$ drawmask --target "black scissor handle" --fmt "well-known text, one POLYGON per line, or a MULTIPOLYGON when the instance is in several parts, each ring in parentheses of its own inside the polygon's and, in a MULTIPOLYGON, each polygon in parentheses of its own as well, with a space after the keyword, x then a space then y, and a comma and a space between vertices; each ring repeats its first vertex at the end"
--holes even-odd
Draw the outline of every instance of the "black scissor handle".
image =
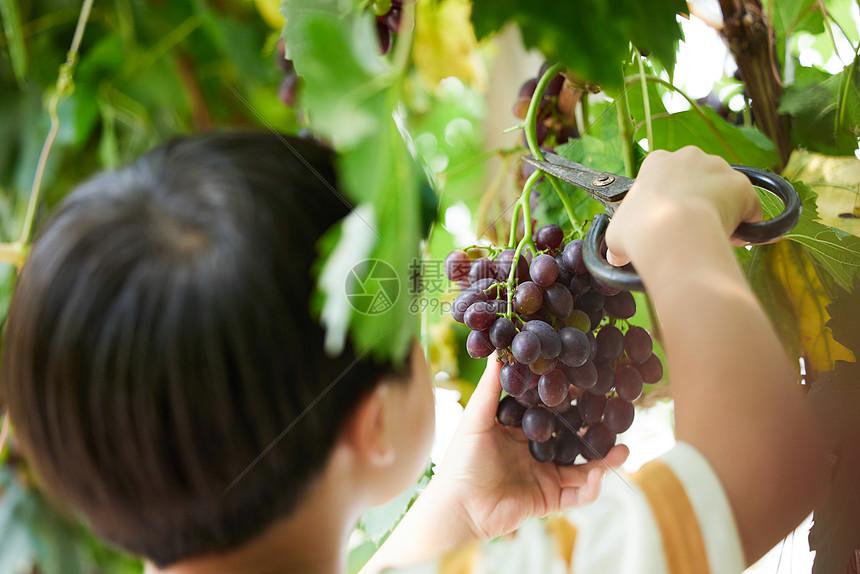
MULTIPOLYGON (((779 175, 760 169, 747 166, 732 165, 734 169, 746 175, 752 184, 776 195, 784 204, 784 209, 781 214, 767 221, 752 223, 741 223, 733 233, 734 237, 752 243, 764 243, 776 239, 789 232, 796 224, 801 213, 802 206, 799 196, 793 186, 779 175)), ((632 267, 616 267, 606 261, 604 245, 605 233, 609 223, 609 216, 601 212, 595 216, 585 236, 583 254, 584 262, 591 275, 607 285, 630 291, 644 291, 644 286, 639 276, 632 267)))

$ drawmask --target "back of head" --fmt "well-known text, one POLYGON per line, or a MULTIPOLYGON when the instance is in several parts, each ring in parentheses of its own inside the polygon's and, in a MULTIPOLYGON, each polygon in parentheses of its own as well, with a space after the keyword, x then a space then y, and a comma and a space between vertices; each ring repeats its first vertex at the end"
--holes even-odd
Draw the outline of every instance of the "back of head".
POLYGON ((100 535, 160 565, 241 544, 290 511, 324 464, 349 408, 392 367, 358 360, 349 348, 339 358, 324 355, 322 330, 310 315, 311 269, 320 235, 349 211, 337 192, 331 153, 311 143, 274 134, 218 133, 170 141, 126 168, 96 176, 71 194, 60 206, 38 238, 17 284, 9 314, 2 359, 2 391, 20 443, 49 494, 83 516, 100 535))

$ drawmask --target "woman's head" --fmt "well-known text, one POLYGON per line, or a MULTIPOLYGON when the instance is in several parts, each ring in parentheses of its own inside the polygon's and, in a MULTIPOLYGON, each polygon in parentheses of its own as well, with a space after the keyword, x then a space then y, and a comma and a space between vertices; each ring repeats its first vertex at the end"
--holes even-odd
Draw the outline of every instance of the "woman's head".
POLYGON ((350 346, 337 358, 323 352, 323 331, 309 313, 315 245, 322 234, 349 211, 337 192, 331 153, 315 144, 274 134, 216 133, 171 141, 118 171, 101 174, 86 182, 63 202, 36 241, 12 299, 2 361, 2 389, 17 436, 47 490, 60 502, 83 514, 100 535, 159 564, 240 544, 292 510, 323 466, 354 406, 383 380, 408 379, 410 366, 375 363, 358 355, 350 346))

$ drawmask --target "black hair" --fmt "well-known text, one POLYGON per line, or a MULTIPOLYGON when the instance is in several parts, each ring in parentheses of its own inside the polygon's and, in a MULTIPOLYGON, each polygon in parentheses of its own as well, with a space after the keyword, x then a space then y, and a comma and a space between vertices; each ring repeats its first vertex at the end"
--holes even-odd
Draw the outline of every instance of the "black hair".
POLYGON ((49 495, 82 516, 100 536, 161 566, 204 553, 227 550, 253 538, 278 519, 289 514, 324 464, 352 407, 384 377, 403 374, 404 366, 359 359, 350 345, 336 358, 324 353, 323 331, 308 309, 314 282, 310 274, 318 238, 350 210, 337 191, 332 152, 311 142, 270 133, 214 133, 170 141, 125 168, 95 176, 66 197, 36 241, 16 287, 9 312, 0 380, 16 435, 49 495), (340 380, 303 416, 304 412, 338 376, 340 380), (293 422, 295 426, 269 449, 275 439, 293 422))

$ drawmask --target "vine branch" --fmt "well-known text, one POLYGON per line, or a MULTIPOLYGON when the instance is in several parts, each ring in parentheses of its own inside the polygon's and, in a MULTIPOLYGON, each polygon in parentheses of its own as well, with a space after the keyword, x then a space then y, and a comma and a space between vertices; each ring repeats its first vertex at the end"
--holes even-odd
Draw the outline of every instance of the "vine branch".
POLYGON ((779 100, 783 90, 781 79, 776 65, 775 52, 772 45, 773 29, 764 11, 760 0, 719 0, 723 16, 724 25, 720 32, 734 57, 742 79, 747 88, 751 102, 751 107, 759 127, 775 143, 781 162, 780 168, 785 165, 791 152, 791 147, 788 117, 778 113, 779 100))
POLYGON ((19 247, 19 252, 24 254, 20 247, 27 244, 31 235, 36 211, 41 193, 44 175, 51 152, 60 128, 60 121, 58 113, 58 108, 60 100, 74 92, 74 82, 73 75, 78 59, 78 54, 80 46, 93 4, 93 0, 84 0, 78 19, 73 38, 65 62, 60 66, 55 90, 49 101, 48 110, 50 121, 50 128, 42 148, 35 173, 21 234, 17 243, 19 247))

